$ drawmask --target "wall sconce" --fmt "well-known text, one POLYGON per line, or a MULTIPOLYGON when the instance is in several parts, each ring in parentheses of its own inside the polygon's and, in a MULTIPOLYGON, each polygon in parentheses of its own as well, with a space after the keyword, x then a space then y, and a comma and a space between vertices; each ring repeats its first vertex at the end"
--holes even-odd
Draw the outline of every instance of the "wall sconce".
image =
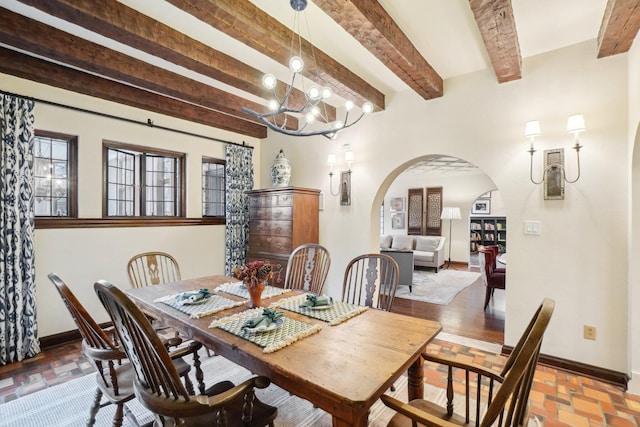
POLYGON ((328 157, 327 163, 330 169, 329 175, 330 179, 330 188, 329 188, 331 195, 336 196, 340 195, 340 205, 351 205, 351 165, 354 160, 354 155, 347 145, 345 145, 345 150, 344 159, 348 166, 348 171, 340 171, 340 179, 339 186, 336 192, 334 194, 332 184, 333 172, 333 168, 336 164, 336 154, 329 154, 328 157))
POLYGON ((525 130, 525 136, 530 139, 531 144, 529 151, 531 157, 530 170, 530 179, 532 183, 537 184, 545 183, 545 199, 564 199, 564 182, 571 183, 577 182, 580 177, 580 167, 579 152, 582 147, 579 143, 579 133, 585 130, 585 123, 582 115, 573 115, 568 118, 567 127, 567 133, 574 133, 574 138, 575 144, 572 148, 576 150, 578 172, 576 178, 572 180, 567 179, 564 163, 564 153, 563 149, 549 150, 545 150, 545 166, 543 170, 542 177, 539 182, 533 179, 533 157, 535 152, 534 143, 534 138, 541 135, 540 125, 538 121, 530 121, 526 123, 525 130), (555 185, 552 189, 551 185, 555 185))

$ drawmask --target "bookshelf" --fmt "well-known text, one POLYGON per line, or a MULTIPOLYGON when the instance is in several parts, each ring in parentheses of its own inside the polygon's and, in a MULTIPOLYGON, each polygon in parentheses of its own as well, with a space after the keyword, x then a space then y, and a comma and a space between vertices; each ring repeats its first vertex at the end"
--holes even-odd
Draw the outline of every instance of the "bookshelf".
POLYGON ((506 217, 471 217, 470 222, 470 252, 475 254, 478 250, 478 246, 499 245, 501 253, 506 252, 507 240, 507 228, 506 217))

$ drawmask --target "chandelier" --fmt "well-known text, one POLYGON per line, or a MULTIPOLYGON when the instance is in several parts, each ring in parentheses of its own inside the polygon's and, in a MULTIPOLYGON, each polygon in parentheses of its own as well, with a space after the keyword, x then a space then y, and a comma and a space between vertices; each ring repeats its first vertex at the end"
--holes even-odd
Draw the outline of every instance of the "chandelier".
MULTIPOLYGON (((269 112, 259 113, 246 107, 241 107, 243 111, 253 116, 269 128, 280 133, 293 136, 306 136, 321 135, 334 140, 340 131, 352 126, 362 119, 364 115, 373 111, 373 104, 369 102, 363 103, 359 116, 350 118, 350 114, 354 107, 354 103, 348 99, 344 105, 344 119, 331 121, 327 113, 325 102, 329 100, 333 95, 332 89, 328 87, 320 87, 314 84, 308 84, 302 74, 305 65, 302 56, 302 40, 299 29, 301 12, 307 8, 307 0, 290 0, 290 4, 295 13, 294 26, 291 42, 291 56, 289 62, 289 68, 292 73, 291 83, 287 85, 282 97, 278 96, 276 89, 278 82, 273 74, 267 73, 262 78, 262 85, 271 92, 273 98, 268 103, 269 112), (303 89, 305 101, 301 106, 294 106, 290 98, 295 84, 298 78, 303 89), (290 114, 303 118, 304 123, 295 130, 287 126, 287 117, 290 114)), ((315 56, 312 49, 312 59, 315 63, 315 56)))

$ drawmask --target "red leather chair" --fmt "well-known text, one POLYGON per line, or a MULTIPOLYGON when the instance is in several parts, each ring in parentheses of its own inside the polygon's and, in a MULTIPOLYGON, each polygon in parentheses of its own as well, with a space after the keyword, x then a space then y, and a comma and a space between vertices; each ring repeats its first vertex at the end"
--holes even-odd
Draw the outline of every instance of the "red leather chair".
POLYGON ((502 267, 497 267, 497 258, 499 254, 499 247, 496 245, 489 245, 484 247, 493 251, 493 268, 494 272, 506 272, 506 268, 502 267))
POLYGON ((493 294, 495 289, 505 289, 505 283, 506 271, 497 271, 494 267, 496 262, 493 249, 485 247, 479 251, 479 255, 480 267, 484 282, 486 286, 486 292, 484 308, 485 310, 493 294))

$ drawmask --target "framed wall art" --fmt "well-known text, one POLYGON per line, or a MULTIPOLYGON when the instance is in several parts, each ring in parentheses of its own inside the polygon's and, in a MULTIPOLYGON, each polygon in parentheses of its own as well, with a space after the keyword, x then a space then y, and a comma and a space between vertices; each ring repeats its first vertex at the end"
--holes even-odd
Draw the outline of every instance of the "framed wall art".
POLYGON ((392 229, 404 229, 405 227, 405 214, 403 213, 394 213, 391 218, 391 221, 392 229))
POLYGON ((489 199, 477 199, 474 203, 472 207, 472 214, 490 214, 491 200, 489 199))
POLYGON ((405 203, 405 199, 401 197, 394 197, 390 199, 390 212, 404 212, 405 208, 404 209, 405 203))

